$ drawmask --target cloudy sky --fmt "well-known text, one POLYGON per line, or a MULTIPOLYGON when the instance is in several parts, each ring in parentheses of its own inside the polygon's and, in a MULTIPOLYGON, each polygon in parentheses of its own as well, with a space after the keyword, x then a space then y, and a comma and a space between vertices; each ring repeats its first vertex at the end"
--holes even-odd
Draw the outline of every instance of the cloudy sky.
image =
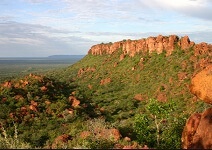
POLYGON ((205 41, 204 42, 212 43, 212 0, 0 0, 0 57, 43 57, 51 55, 77 55, 86 54, 90 47, 95 44, 102 43, 120 41, 124 39, 136 39, 145 38, 149 36, 156 36, 160 34, 165 35, 175 34, 179 36, 188 35, 192 41, 197 43, 205 41))

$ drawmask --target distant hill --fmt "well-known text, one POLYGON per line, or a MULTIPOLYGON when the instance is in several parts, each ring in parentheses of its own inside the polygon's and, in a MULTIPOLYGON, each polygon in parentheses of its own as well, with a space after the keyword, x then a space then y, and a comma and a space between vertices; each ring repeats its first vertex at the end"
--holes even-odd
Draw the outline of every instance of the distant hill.
POLYGON ((57 59, 58 58, 59 59, 63 59, 76 58, 82 58, 86 55, 51 55, 49 56, 48 57, 48 58, 52 58, 57 59))

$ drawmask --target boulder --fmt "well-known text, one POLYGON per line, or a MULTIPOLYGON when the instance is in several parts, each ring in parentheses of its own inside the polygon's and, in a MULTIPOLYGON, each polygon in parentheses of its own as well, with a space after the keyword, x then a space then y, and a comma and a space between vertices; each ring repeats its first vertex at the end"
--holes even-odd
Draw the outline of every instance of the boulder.
POLYGON ((45 86, 43 86, 40 88, 42 92, 45 92, 49 89, 45 86))
POLYGON ((159 92, 157 95, 156 99, 161 102, 166 102, 167 101, 167 97, 165 92, 159 92))
POLYGON ((38 111, 36 106, 32 105, 31 106, 30 104, 29 109, 36 112, 38 111))
POLYGON ((198 73, 192 78, 190 88, 191 93, 192 93, 198 97, 200 99, 207 103, 212 104, 212 65, 208 65, 205 69, 198 73))
POLYGON ((12 87, 12 85, 11 81, 8 81, 4 83, 3 86, 3 87, 10 88, 12 87))
POLYGON ((111 82, 111 79, 109 78, 105 78, 107 79, 103 79, 100 81, 100 85, 105 85, 111 82))
POLYGON ((69 100, 71 103, 72 107, 74 107, 74 108, 78 106, 79 106, 80 102, 81 101, 77 100, 78 99, 74 96, 69 96, 69 100))
POLYGON ((30 110, 37 112, 38 110, 37 105, 38 107, 38 103, 32 100, 31 103, 31 105, 29 107, 30 110))
POLYGON ((134 97, 135 100, 142 101, 144 100, 144 98, 142 94, 136 94, 134 97))
POLYGON ((185 149, 212 149, 212 112, 212 108, 209 108, 202 113, 196 113, 190 116, 188 120, 187 121, 182 134, 182 148, 185 149))

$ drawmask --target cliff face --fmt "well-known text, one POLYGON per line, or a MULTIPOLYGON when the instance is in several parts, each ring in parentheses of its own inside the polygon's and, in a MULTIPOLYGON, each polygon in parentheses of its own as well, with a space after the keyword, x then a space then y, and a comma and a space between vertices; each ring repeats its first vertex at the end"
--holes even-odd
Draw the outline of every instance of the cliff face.
POLYGON ((167 56, 171 55, 176 46, 180 47, 183 51, 194 46, 195 55, 197 55, 201 53, 204 53, 208 51, 212 51, 212 45, 210 44, 204 43, 196 44, 193 42, 191 42, 188 36, 185 36, 181 38, 175 35, 165 36, 160 35, 156 37, 149 37, 146 39, 132 40, 128 40, 111 43, 103 44, 99 44, 92 46, 88 53, 88 54, 97 55, 107 54, 111 54, 116 51, 120 48, 122 48, 122 50, 125 55, 127 54, 132 57, 137 53, 142 52, 147 52, 151 53, 155 50, 159 55, 164 50, 165 50, 167 56))

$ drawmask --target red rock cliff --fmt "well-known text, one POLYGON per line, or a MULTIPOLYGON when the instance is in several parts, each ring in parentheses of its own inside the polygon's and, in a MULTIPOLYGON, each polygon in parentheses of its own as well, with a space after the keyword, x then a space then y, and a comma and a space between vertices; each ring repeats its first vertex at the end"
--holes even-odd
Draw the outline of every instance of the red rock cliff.
POLYGON ((181 38, 175 35, 165 36, 160 35, 156 37, 148 37, 147 39, 131 40, 126 40, 113 43, 101 44, 99 44, 92 46, 88 53, 88 54, 97 55, 107 54, 111 54, 121 48, 124 54, 127 54, 132 57, 137 53, 142 52, 147 52, 151 53, 155 50, 159 55, 164 50, 166 51, 167 55, 171 55, 172 51, 176 48, 174 47, 177 46, 184 50, 194 46, 195 54, 198 55, 198 53, 203 53, 207 51, 212 51, 212 45, 210 44, 204 43, 196 44, 193 42, 191 42, 188 36, 185 36, 181 38))

